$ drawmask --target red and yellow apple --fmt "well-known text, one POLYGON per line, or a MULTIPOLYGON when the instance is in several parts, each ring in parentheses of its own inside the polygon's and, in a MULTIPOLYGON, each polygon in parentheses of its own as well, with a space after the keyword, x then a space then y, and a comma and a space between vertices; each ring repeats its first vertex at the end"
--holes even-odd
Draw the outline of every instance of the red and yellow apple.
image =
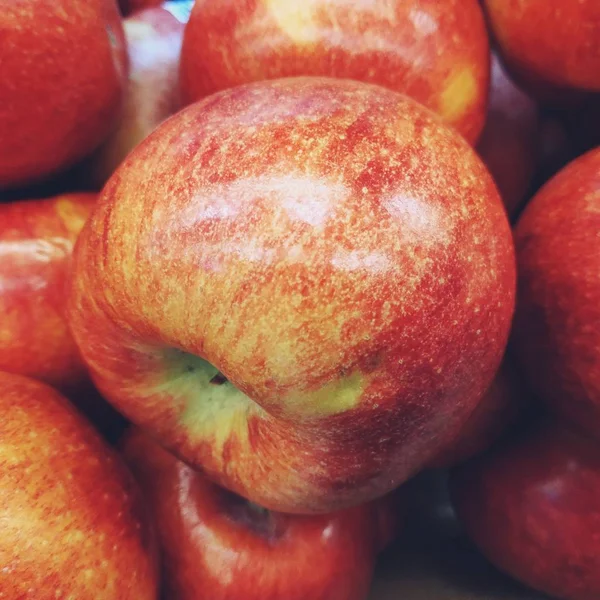
POLYGON ((533 390, 559 414, 600 436, 600 330, 597 325, 600 321, 600 150, 596 149, 573 161, 545 185, 531 201, 517 224, 515 235, 518 264, 518 301, 513 332, 515 353, 533 390))
POLYGON ((299 2, 284 0, 255 0, 240 2, 229 0, 196 0, 185 34, 181 64, 181 81, 183 100, 190 103, 219 90, 254 81, 294 76, 327 76, 353 79, 377 84, 407 94, 437 113, 473 143, 477 140, 485 120, 489 81, 490 57, 488 38, 482 12, 477 0, 373 0, 369 2, 357 2, 353 0, 306 0, 299 2))
POLYGON ((556 422, 542 424, 458 469, 451 477, 451 489, 455 508, 468 534, 487 557, 499 568, 519 580, 554 597, 570 600, 597 600, 600 596, 600 508, 598 502, 600 494, 600 445, 577 431, 564 429, 562 424, 556 422))
POLYGON ((164 591, 168 600, 196 600, 200 598, 254 600, 364 600, 370 587, 378 544, 378 503, 365 505, 327 515, 306 516, 275 513, 257 506, 219 487, 165 451, 145 434, 133 428, 122 443, 125 458, 141 486, 157 524, 163 559, 164 591))
POLYGON ((512 237, 503 205, 490 175, 466 141, 414 100, 378 86, 329 78, 292 78, 239 86, 196 103, 165 122, 136 148, 108 182, 76 245, 69 323, 97 386, 116 407, 186 462, 200 468, 221 485, 265 507, 283 512, 329 512, 382 496, 423 467, 446 441, 454 437, 488 388, 503 356, 513 310, 515 277, 512 237))
POLYGON ((108 134, 118 115, 127 74, 127 62, 120 15, 115 0, 21 0, 17 2, 3 2, 0 14, 0 32, 2 64, 0 80, 0 130, 2 137, 0 148, 0 189, 19 186, 45 177, 73 164, 95 149, 108 134))
POLYGON ((10 600, 29 598, 40 600, 75 598, 82 600, 156 600, 158 593, 158 569, 154 536, 142 498, 133 478, 117 454, 104 443, 91 427, 60 394, 44 384, 17 375, 0 373, 0 566, 0 597, 10 600))

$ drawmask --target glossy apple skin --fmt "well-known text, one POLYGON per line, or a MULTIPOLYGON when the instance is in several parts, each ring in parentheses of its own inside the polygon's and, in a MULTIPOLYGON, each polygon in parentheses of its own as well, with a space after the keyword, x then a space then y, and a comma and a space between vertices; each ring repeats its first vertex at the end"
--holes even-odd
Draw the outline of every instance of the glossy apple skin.
POLYGON ((70 309, 71 327, 97 385, 113 404, 187 462, 205 470, 218 483, 263 506, 283 512, 329 512, 383 495, 422 467, 446 439, 454 435, 487 389, 503 355, 513 308, 515 278, 512 239, 502 202, 486 169, 463 138, 409 98, 377 86, 327 78, 294 78, 239 86, 198 103, 173 116, 137 147, 108 183, 77 245, 70 309), (226 382, 209 379, 220 370, 226 382))
POLYGON ((90 180, 96 189, 100 189, 129 152, 159 124, 177 110, 180 104, 179 95, 178 72, 182 41, 185 22, 181 20, 165 7, 156 7, 137 12, 123 21, 128 50, 130 64, 128 85, 125 97, 125 104, 117 127, 102 146, 91 159, 90 168, 90 180))
POLYGON ((156 600, 158 592, 158 570, 154 535, 138 487, 119 456, 104 443, 93 429, 60 394, 44 384, 19 376, 0 372, 0 487, 2 498, 0 518, 0 589, 7 600, 26 598, 53 600, 58 597, 85 600, 156 600))
POLYGON ((36 378, 68 392, 73 391, 87 379, 87 371, 76 345, 70 333, 66 319, 67 285, 74 244, 96 201, 96 194, 68 194, 44 200, 30 200, 0 205, 0 339, 0 370, 36 378))
POLYGON ((373 544, 375 505, 365 505, 327 515, 306 516, 276 513, 260 508, 212 483, 205 477, 166 452, 148 436, 133 428, 127 434, 121 445, 126 460, 141 486, 154 515, 163 554, 164 592, 168 600, 195 600, 202 597, 217 600, 305 600, 364 600, 370 587, 377 548, 373 544))
POLYGON ((510 358, 505 357, 501 367, 491 385, 474 411, 461 429, 457 437, 449 442, 439 453, 429 465, 430 468, 451 468, 483 452, 491 447, 517 418, 527 404, 526 395, 521 378, 510 358))
POLYGON ((517 224, 515 235, 519 272, 518 281, 518 301, 513 332, 515 353, 533 390, 559 414, 600 436, 600 331, 596 325, 600 320, 600 236, 600 150, 596 149, 573 161, 545 185, 531 201, 517 224))
POLYGON ((546 423, 461 467, 451 476, 451 489, 455 508, 468 534, 482 551, 497 567, 523 582, 554 597, 570 600, 596 600, 600 595, 600 509, 598 502, 600 491, 600 446, 580 432, 564 429, 564 424, 546 423))
POLYGON ((491 28, 497 40, 503 59, 516 79, 528 92, 546 103, 557 104, 570 103, 584 97, 587 91, 600 91, 600 53, 597 48, 600 37, 600 6, 596 0, 579 0, 575 2, 565 2, 561 0, 483 0, 491 28))
POLYGON ((293 76, 330 76, 374 83, 407 94, 437 113, 447 122, 454 126, 472 143, 476 141, 484 125, 489 83, 489 43, 481 8, 476 0, 374 0, 368 3, 351 0, 307 0, 301 3, 282 0, 196 0, 185 35, 181 64, 181 84, 184 103, 190 103, 217 91, 247 82, 293 76))
POLYGON ((45 177, 71 165, 96 148, 108 134, 118 115, 127 74, 127 61, 120 15, 115 0, 23 0, 3 3, 0 19, 2 74, 0 81, 0 129, 4 141, 0 147, 0 189, 19 186, 45 177))
POLYGON ((537 163, 536 157, 538 142, 539 121, 537 104, 512 82, 497 56, 493 53, 492 60, 490 99, 486 123, 476 149, 495 180, 509 215, 513 216, 521 206, 529 191, 537 163))

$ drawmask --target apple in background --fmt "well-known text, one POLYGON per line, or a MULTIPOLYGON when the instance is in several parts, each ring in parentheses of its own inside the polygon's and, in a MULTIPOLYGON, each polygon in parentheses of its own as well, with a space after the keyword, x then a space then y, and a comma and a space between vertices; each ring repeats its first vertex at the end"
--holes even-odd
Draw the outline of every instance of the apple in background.
POLYGON ((600 494, 600 445, 577 431, 564 429, 564 424, 545 423, 533 430, 512 440, 458 469, 451 477, 451 489, 455 508, 468 534, 484 554, 500 569, 532 587, 556 597, 568 600, 597 600, 600 596, 600 508, 598 502, 600 494))
POLYGON ((515 235, 518 264, 518 302, 513 331, 515 353, 533 390, 559 414, 599 436, 600 429, 600 330, 597 325, 600 321, 600 197, 600 148, 586 154, 572 162, 545 185, 529 203, 517 225, 515 235))
POLYGON ((2 63, 2 75, 0 79, 0 129, 3 141, 0 147, 0 189, 19 186, 43 178, 68 167, 95 149, 109 133, 118 116, 127 75, 127 60, 120 15, 115 0, 21 0, 17 2, 3 2, 0 14, 0 32, 2 63))
POLYGON ((0 509, 0 588, 5 599, 30 598, 45 600, 64 598, 118 600, 156 600, 158 592, 158 570, 154 535, 138 488, 119 456, 107 446, 93 429, 60 394, 44 384, 19 376, 0 372, 0 486, 2 501, 0 509))
POLYGON ((461 429, 458 436, 444 447, 429 465, 430 468, 449 468, 459 464, 491 447, 517 418, 521 413, 526 405, 525 391, 520 377, 510 357, 505 357, 501 367, 490 387, 468 420, 461 429))
POLYGON ((129 80, 125 100, 125 104, 119 123, 108 139, 92 157, 88 166, 90 180, 97 189, 101 188, 110 176, 131 150, 159 124, 179 108, 179 81, 178 72, 184 26, 186 21, 175 11, 169 10, 173 2, 161 7, 152 8, 136 13, 124 20, 124 27, 130 61, 129 80))
POLYGON ((511 217, 515 214, 525 199, 530 187, 536 167, 536 154, 539 123, 537 104, 512 82, 495 54, 492 54, 492 72, 490 98, 487 120, 476 149, 494 178, 508 212, 511 217))
POLYGON ((459 135, 410 98, 377 86, 329 78, 292 78, 239 86, 195 104, 166 121, 131 153, 106 186, 77 244, 69 322, 96 384, 107 399, 179 457, 209 474, 219 484, 265 507, 283 512, 330 512, 386 494, 424 466, 447 440, 455 436, 490 384, 503 355, 513 310, 515 275, 512 235, 496 187, 477 155, 459 135))
POLYGON ((365 505, 331 514, 313 516, 289 515, 268 511, 211 483, 206 477, 170 455, 140 430, 131 429, 122 442, 124 456, 141 486, 157 524, 163 559, 163 585, 166 597, 170 600, 222 599, 259 600, 365 600, 370 586, 377 549, 377 504, 365 505))
POLYGON ((374 83, 407 94, 437 113, 474 144, 485 122, 489 81, 489 43, 482 11, 477 0, 375 0, 368 2, 349 0, 307 0, 300 2, 285 0, 256 0, 241 2, 226 0, 196 0, 185 32, 181 64, 181 84, 184 103, 190 103, 217 91, 247 82, 293 76, 330 76, 374 83))
POLYGON ((563 0, 483 0, 492 32, 495 36, 504 61, 517 82, 532 95, 544 103, 556 105, 570 105, 585 99, 587 92, 600 91, 600 4, 595 0, 582 0, 567 2, 563 0))

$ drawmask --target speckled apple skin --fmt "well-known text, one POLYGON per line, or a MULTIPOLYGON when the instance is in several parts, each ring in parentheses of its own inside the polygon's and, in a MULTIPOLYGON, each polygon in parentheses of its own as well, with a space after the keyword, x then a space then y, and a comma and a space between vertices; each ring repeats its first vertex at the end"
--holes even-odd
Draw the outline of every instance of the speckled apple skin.
POLYGON ((503 355, 513 310, 515 273, 512 237, 501 200, 486 169, 463 138, 410 98, 374 85, 326 78, 294 78, 242 86, 217 94, 173 116, 132 152, 108 183, 77 244, 69 322, 94 379, 107 398, 179 456, 201 468, 222 485, 266 507, 284 512, 324 512, 367 501, 391 490, 423 466, 441 444, 455 434, 488 387, 503 355), (211 363, 240 391, 235 398, 223 398, 216 386, 206 384, 197 356, 211 363))
POLYGON ((0 372, 0 566, 0 588, 3 599, 68 600, 156 600, 158 593, 158 572, 154 536, 135 481, 118 455, 105 444, 93 429, 60 394, 44 384, 19 376, 0 372))
POLYGON ((530 202, 517 225, 515 235, 519 271, 518 280, 518 301, 513 332, 515 352, 532 387, 556 412, 600 437, 600 289, 600 149, 596 149, 573 161, 546 184, 530 202))
POLYGON ((519 82, 531 94, 543 101, 555 104, 567 103, 578 98, 578 92, 600 91, 600 4, 595 0, 576 0, 566 2, 562 0, 483 0, 492 30, 496 38, 503 57, 509 69, 519 82))
POLYGON ((96 199, 96 194, 67 194, 44 200, 30 200, 0 205, 0 370, 36 378, 68 392, 75 391, 87 378, 87 372, 77 347, 70 333, 66 319, 67 283, 75 241, 91 211, 96 199))
POLYGON ((118 115, 127 74, 127 58, 120 15, 115 0, 22 0, 3 3, 0 18, 0 55, 2 59, 0 83, 0 130, 2 137, 0 148, 0 189, 27 184, 68 167, 96 148, 108 134, 118 115))
POLYGON ((461 467, 451 477, 451 491, 456 510, 470 537, 495 565, 513 577, 554 597, 569 600, 597 600, 600 596, 600 508, 598 501, 600 490, 600 446, 580 432, 566 430, 558 422, 544 424, 461 467))
POLYGON ((377 549, 373 538, 376 528, 377 502, 325 515, 291 515, 271 512, 250 505, 243 499, 219 487, 165 451, 148 436, 133 428, 122 442, 124 457, 141 486, 155 519, 162 551, 165 597, 171 600, 196 600, 200 598, 215 600, 245 599, 250 600, 366 600, 371 583, 377 549))
POLYGON ((289 76, 328 76, 354 79, 378 84, 409 95, 440 115, 444 120, 454 126, 473 144, 477 139, 485 121, 489 82, 489 42, 481 8, 476 0, 374 0, 368 3, 351 0, 306 0, 299 2, 284 0, 197 0, 186 29, 181 64, 181 83, 184 102, 189 103, 216 91, 243 83, 289 76))

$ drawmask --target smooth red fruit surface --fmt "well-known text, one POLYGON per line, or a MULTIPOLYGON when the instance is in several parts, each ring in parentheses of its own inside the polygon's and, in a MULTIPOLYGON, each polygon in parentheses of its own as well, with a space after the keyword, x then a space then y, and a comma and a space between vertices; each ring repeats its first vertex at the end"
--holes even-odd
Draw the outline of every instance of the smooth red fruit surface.
POLYGON ((375 85, 325 78, 293 78, 241 86, 206 99, 173 116, 133 151, 108 183, 77 245, 70 318, 74 334, 101 392, 135 423, 146 428, 166 446, 228 488, 268 508, 285 512, 328 512, 384 495, 422 467, 445 440, 455 435, 491 382, 503 354, 513 309, 515 276, 512 237, 499 195, 483 164, 465 141, 413 100, 375 85))
POLYGON ((0 55, 2 59, 0 82, 0 130, 3 141, 0 147, 0 189, 21 185, 44 177, 69 166, 96 148, 107 135, 118 117, 126 75, 126 53, 120 16, 115 0, 21 0, 17 2, 4 2, 0 16, 0 55))
POLYGON ((537 104, 512 82, 495 54, 492 57, 492 74, 489 106, 486 124, 477 146, 477 151, 490 171, 497 185, 509 215, 514 215, 521 205, 529 190, 535 170, 539 123, 537 104))
POLYGON ((254 81, 293 76, 330 76, 374 83, 409 95, 435 112, 461 132, 473 144, 481 132, 485 120, 489 80, 489 43, 481 8, 476 0, 375 0, 368 2, 349 0, 307 0, 300 2, 285 0, 196 0, 185 34, 181 65, 181 83, 184 102, 190 103, 219 90, 254 81))
POLYGON ((517 225, 515 235, 518 263, 518 302, 513 331, 515 352, 534 391, 557 412, 600 436, 600 298, 600 148, 586 154, 571 163, 544 186, 528 205, 517 225))
POLYGON ((459 464, 491 447, 499 438, 509 425, 515 421, 525 404, 524 390, 520 377, 512 363, 511 359, 505 358, 503 364, 485 395, 460 431, 458 436, 445 446, 430 464, 429 468, 449 468, 459 464))
POLYGON ((158 574, 154 538, 138 488, 119 456, 104 443, 93 429, 60 394, 44 384, 16 375, 0 373, 0 566, 0 587, 2 598, 7 600, 73 598, 86 600, 156 600, 158 593, 158 574))
POLYGON ((452 498, 458 514, 468 534, 488 558, 501 569, 522 582, 556 597, 571 600, 597 600, 600 596, 600 507, 598 501, 600 494, 600 445, 575 431, 564 429, 562 424, 547 423, 459 468, 451 477, 452 498))
POLYGON ((67 283, 75 241, 91 211, 96 199, 95 194, 70 194, 43 200, 32 200, 0 205, 0 370, 25 375, 42 380, 65 391, 72 391, 87 379, 86 370, 76 345, 69 331, 66 319, 67 283))
POLYGON ((154 515, 162 550, 165 595, 170 600, 196 600, 201 597, 216 600, 350 600, 365 600, 370 586, 376 553, 373 543, 375 504, 362 506, 328 515, 311 516, 289 515, 267 511, 219 487, 162 449, 159 445, 137 429, 131 429, 122 442, 124 456, 141 486, 154 515))
POLYGON ((562 0, 484 0, 484 5, 488 14, 491 27, 499 45, 504 60, 517 81, 540 100, 553 103, 569 101, 574 92, 600 91, 600 4, 595 0, 579 0, 566 2, 562 0))
POLYGON ((159 124, 179 108, 179 94, 178 71, 182 40, 185 23, 164 7, 157 7, 138 12, 123 21, 130 62, 129 79, 124 108, 117 126, 108 139, 91 159, 90 170, 90 177, 96 188, 101 188, 110 176, 131 150, 159 124))

